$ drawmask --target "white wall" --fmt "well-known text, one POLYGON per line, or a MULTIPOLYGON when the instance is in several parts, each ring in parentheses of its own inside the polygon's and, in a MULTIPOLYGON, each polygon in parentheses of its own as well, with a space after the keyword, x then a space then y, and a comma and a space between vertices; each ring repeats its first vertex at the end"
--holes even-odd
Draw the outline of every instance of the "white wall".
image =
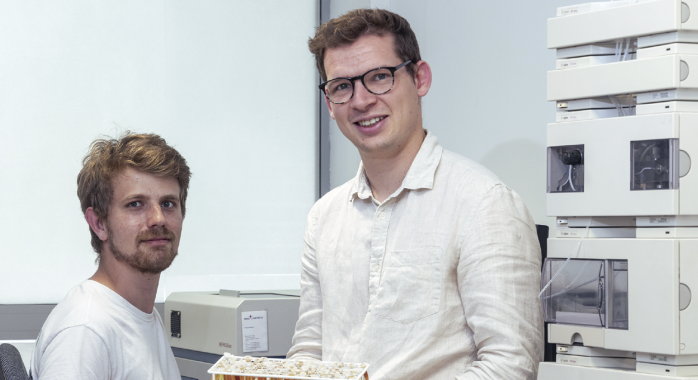
MULTIPOLYGON (((9 0, 0 2, 0 144, 0 290, 0 303, 57 303, 71 286, 94 273, 88 231, 75 194, 75 180, 88 143, 105 132, 112 135, 126 129, 161 134, 187 158, 194 173, 179 258, 163 276, 158 302, 170 291, 226 288, 297 287, 302 234, 306 215, 317 193, 317 76, 306 43, 319 17, 317 0, 181 1, 78 1, 9 0), (280 77, 295 94, 279 101, 268 100, 268 90, 277 86, 280 77)), ((553 16, 556 7, 582 2, 577 0, 514 1, 330 0, 331 18, 358 7, 382 7, 406 16, 418 36, 423 57, 434 69, 434 86, 423 101, 425 125, 438 136, 443 146, 486 165, 522 196, 537 223, 552 224, 553 220, 545 216, 545 125, 554 119, 554 106, 545 101, 545 72, 554 66, 554 52, 546 50, 546 19, 553 16)), ((359 155, 332 122, 330 126, 330 187, 335 187, 355 176, 359 155)))
POLYGON ((0 304, 57 303, 71 287, 90 276, 96 270, 87 226, 82 217, 76 193, 76 178, 89 142, 103 134, 115 135, 124 130, 159 133, 183 154, 193 171, 179 256, 162 277, 157 303, 173 290, 277 288, 298 287, 302 238, 306 215, 317 195, 317 74, 305 43, 318 23, 318 5, 316 0, 180 1, 109 1, 69 0, 58 2, 17 0, 0 2, 0 137, 0 304), (272 100, 269 93, 276 88, 290 91, 286 96, 272 100))
MULTIPOLYGON (((545 208, 546 164, 546 124, 554 121, 555 105, 546 101, 546 71, 554 69, 555 59, 554 52, 546 49, 546 19, 554 16, 556 7, 584 2, 579 0, 516 1, 506 0, 497 2, 485 1, 371 0, 359 1, 333 0, 330 11, 334 17, 358 6, 388 9, 401 15, 409 21, 419 41, 422 58, 430 64, 433 72, 433 82, 430 92, 423 100, 424 127, 435 133, 443 147, 479 162, 494 172, 510 187, 521 195, 536 223, 554 226, 554 218, 547 217, 545 208)), ((360 157, 351 144, 341 134, 333 122, 330 133, 330 187, 335 187, 352 178, 356 173, 360 157)))

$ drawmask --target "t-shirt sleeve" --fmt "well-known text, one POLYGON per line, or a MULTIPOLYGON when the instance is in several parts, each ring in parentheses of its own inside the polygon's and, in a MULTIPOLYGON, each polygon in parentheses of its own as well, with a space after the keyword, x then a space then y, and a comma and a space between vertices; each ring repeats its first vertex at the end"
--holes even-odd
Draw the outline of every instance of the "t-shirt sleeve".
POLYGON ((109 379, 109 357, 107 348, 102 338, 91 329, 84 326, 74 326, 61 331, 47 346, 40 360, 37 373, 33 375, 36 380, 72 379, 81 380, 94 380, 109 379))

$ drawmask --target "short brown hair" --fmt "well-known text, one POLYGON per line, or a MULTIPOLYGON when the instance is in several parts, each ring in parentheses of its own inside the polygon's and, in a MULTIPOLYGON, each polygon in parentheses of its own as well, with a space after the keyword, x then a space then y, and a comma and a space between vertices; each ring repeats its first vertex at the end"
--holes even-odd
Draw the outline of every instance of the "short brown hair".
MULTIPOLYGON (((191 173, 185 159, 161 137, 155 134, 135 134, 127 131, 117 139, 98 139, 92 142, 89 151, 83 160, 83 166, 77 178, 78 189, 77 194, 80 201, 83 215, 90 206, 100 219, 106 221, 109 211, 109 206, 112 200, 114 187, 112 181, 113 176, 125 168, 130 167, 163 177, 174 177, 178 181, 180 188, 180 201, 182 214, 184 218, 186 200, 191 173)), ((100 255, 103 243, 90 227, 92 248, 100 255)))
POLYGON ((316 60, 316 65, 323 81, 328 80, 324 65, 325 50, 351 44, 363 35, 375 35, 382 36, 388 33, 393 35, 395 53, 403 62, 409 60, 413 61, 406 68, 413 77, 415 65, 421 58, 417 39, 408 22, 402 17, 392 12, 381 9, 356 9, 329 21, 316 28, 315 36, 308 41, 309 48, 316 60))

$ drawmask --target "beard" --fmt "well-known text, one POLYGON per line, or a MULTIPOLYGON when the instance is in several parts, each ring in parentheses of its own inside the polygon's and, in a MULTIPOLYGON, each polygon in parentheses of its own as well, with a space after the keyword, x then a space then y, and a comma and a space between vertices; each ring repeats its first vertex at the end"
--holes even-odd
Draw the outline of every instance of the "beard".
POLYGON ((167 228, 161 227, 156 227, 140 233, 136 236, 135 241, 137 249, 132 255, 126 254, 116 246, 113 239, 108 239, 110 249, 115 259, 144 274, 159 274, 170 266, 178 253, 174 245, 175 234, 167 228), (170 243, 160 247, 152 247, 146 250, 141 248, 140 242, 162 237, 167 238, 170 243))

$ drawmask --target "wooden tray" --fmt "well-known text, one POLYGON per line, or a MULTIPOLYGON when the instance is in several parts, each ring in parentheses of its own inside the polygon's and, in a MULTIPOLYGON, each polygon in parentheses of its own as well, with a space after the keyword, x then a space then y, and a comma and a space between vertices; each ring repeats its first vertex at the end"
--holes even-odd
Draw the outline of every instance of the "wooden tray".
POLYGON ((212 380, 265 380, 278 379, 329 380, 341 379, 352 380, 369 380, 367 370, 370 365, 363 363, 343 363, 308 360, 273 359, 250 357, 243 357, 226 354, 217 361, 208 371, 212 376, 212 380), (270 369, 277 372, 283 368, 289 371, 285 373, 270 373, 270 369))

